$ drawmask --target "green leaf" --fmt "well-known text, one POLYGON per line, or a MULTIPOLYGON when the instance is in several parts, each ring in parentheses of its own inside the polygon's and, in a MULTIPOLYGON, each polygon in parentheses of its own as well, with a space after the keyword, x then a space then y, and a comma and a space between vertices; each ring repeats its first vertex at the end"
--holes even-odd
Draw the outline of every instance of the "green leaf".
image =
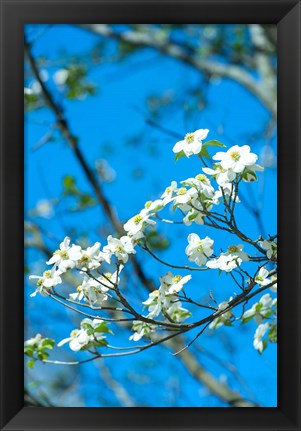
POLYGON ((63 194, 66 195, 77 195, 79 192, 75 184, 76 182, 75 178, 72 176, 65 176, 63 179, 63 188, 64 186, 63 194))
POLYGON ((39 351, 37 355, 37 357, 38 359, 43 361, 44 360, 48 358, 49 354, 47 352, 39 351))
POLYGON ((112 331, 107 327, 107 323, 105 322, 100 323, 96 328, 95 326, 94 332, 99 333, 112 333, 112 331))
POLYGON ((175 162, 176 162, 181 158, 185 156, 185 154, 183 150, 182 150, 176 154, 175 158, 175 162))
POLYGON ((227 147, 219 141, 217 140, 211 140, 203 143, 203 148, 205 145, 205 147, 209 146, 225 148, 227 147))
POLYGON ((164 250, 168 248, 170 244, 167 238, 166 238, 155 230, 148 232, 146 236, 146 241, 151 249, 156 251, 160 251, 164 250))
POLYGON ((108 342, 104 339, 103 340, 99 340, 94 344, 97 344, 97 346, 107 346, 108 342))
POLYGON ((49 349, 53 349, 55 343, 56 342, 52 339, 47 338, 43 340, 42 343, 42 347, 48 348, 49 349))
POLYGON ((247 323, 252 320, 254 316, 250 316, 248 317, 243 319, 241 323, 243 324, 247 323))
POLYGON ((277 342, 277 327, 275 324, 270 330, 268 334, 268 338, 270 342, 277 342))
POLYGON ((188 220, 191 221, 195 219, 198 215, 198 212, 194 212, 194 213, 188 216, 188 220))
POLYGON ((84 322, 83 323, 82 321, 81 326, 84 330, 89 331, 92 333, 94 332, 94 328, 93 327, 90 323, 84 322))
POLYGON ((75 185, 75 178, 71 176, 65 176, 63 179, 63 184, 66 189, 73 188, 75 185))
POLYGON ((33 369, 35 362, 35 360, 29 360, 31 361, 27 361, 26 365, 31 369, 33 369))
POLYGON ((24 353, 29 356, 33 356, 34 350, 35 352, 35 347, 32 345, 27 345, 29 346, 25 346, 24 349, 24 353))
POLYGON ((257 304, 256 302, 255 309, 258 314, 259 313, 263 305, 262 303, 258 302, 257 304))
POLYGON ((257 176, 255 172, 247 169, 245 169, 241 175, 242 175, 242 179, 247 182, 252 182, 257 180, 257 176))
POLYGON ((211 158, 211 157, 206 147, 203 145, 200 154, 199 152, 199 157, 211 158))
POLYGON ((96 204, 96 203, 95 199, 94 199, 88 194, 85 193, 80 196, 79 201, 80 209, 83 209, 89 206, 92 206, 96 204))

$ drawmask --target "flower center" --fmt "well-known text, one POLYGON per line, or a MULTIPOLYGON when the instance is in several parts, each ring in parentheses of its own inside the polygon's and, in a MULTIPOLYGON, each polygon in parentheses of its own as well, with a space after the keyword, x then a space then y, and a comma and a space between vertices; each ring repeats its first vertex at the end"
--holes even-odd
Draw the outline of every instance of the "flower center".
POLYGON ((185 195, 187 191, 188 190, 184 187, 180 187, 182 188, 178 189, 177 194, 180 195, 185 195))
POLYGON ((178 283, 182 278, 182 276, 180 275, 176 275, 176 276, 172 278, 173 283, 178 283))
POLYGON ((165 193, 168 194, 171 192, 171 187, 170 186, 165 189, 165 193))
POLYGON ((80 264, 83 263, 87 262, 91 259, 90 258, 88 255, 84 254, 81 258, 79 262, 80 264))
POLYGON ((41 279, 40 278, 37 282, 37 286, 40 287, 43 285, 43 280, 41 279))
POLYGON ((239 152, 238 151, 234 151, 230 153, 230 157, 235 161, 238 161, 239 160, 241 156, 239 152))
POLYGON ((189 144, 193 142, 194 140, 194 133, 187 133, 185 136, 185 141, 189 144))
POLYGON ((136 215, 133 220, 135 225, 138 225, 142 220, 143 219, 141 215, 136 215))
POLYGON ((204 254, 203 248, 202 245, 202 241, 201 239, 198 243, 197 251, 204 254))
POLYGON ((198 174, 196 177, 197 180, 202 182, 205 183, 207 182, 207 180, 206 176, 202 174, 198 174))
POLYGON ((79 331, 77 330, 79 329, 75 329, 71 332, 70 336, 73 338, 75 338, 79 331))
POLYGON ((79 285, 76 290, 77 290, 78 293, 82 292, 83 288, 83 286, 81 285, 79 285))
POLYGON ((66 250, 56 250, 53 254, 53 255, 57 255, 57 254, 63 259, 68 259, 68 254, 66 250))
POLYGON ((256 276, 256 280, 259 281, 263 281, 263 277, 261 276, 256 276))
POLYGON ((44 272, 43 275, 44 277, 48 279, 51 278, 51 272, 52 271, 48 270, 44 272))
POLYGON ((107 279, 111 279, 112 275, 112 274, 108 272, 109 273, 105 273, 104 275, 107 279))
POLYGON ((124 251, 123 250, 122 246, 118 245, 116 247, 116 251, 120 253, 124 251))
POLYGON ((234 245, 232 245, 228 247, 228 251, 231 253, 239 252, 240 251, 238 247, 234 245))
POLYGON ((150 208, 150 207, 152 203, 152 201, 148 201, 145 203, 145 207, 146 209, 150 208))

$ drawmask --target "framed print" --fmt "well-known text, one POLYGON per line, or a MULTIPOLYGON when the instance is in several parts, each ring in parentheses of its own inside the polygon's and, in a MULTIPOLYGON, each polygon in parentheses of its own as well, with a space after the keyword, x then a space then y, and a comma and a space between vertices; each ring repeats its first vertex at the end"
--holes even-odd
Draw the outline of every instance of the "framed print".
POLYGON ((300 335, 297 330, 300 324, 300 229, 300 1, 232 1, 51 1, 1 0, 1 122, 1 223, 1 430, 59 429, 112 430, 135 429, 300 430, 300 335))

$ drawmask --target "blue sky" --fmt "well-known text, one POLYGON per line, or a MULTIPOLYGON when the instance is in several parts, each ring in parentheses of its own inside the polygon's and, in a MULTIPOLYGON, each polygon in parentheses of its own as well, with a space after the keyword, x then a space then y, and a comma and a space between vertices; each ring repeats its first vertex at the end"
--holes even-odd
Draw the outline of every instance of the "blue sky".
MULTIPOLYGON (((146 201, 157 198, 173 179, 179 181, 200 173, 200 162, 198 158, 181 159, 175 164, 172 148, 177 139, 147 124, 146 98, 162 95, 190 103, 190 89, 199 86, 205 88, 201 77, 193 69, 174 60, 157 54, 149 49, 140 50, 121 62, 92 66, 88 78, 99 86, 97 94, 78 101, 67 101, 55 86, 52 77, 57 68, 55 60, 63 54, 82 54, 92 49, 98 40, 95 36, 69 25, 54 25, 38 37, 32 50, 35 56, 44 56, 50 60, 48 85, 55 95, 56 101, 62 105, 72 131, 79 139, 79 145, 91 166, 99 159, 106 158, 117 174, 115 182, 104 185, 104 190, 120 219, 125 221, 140 210, 146 201)), ((165 109, 159 123, 181 136, 198 128, 210 128, 209 139, 218 139, 228 146, 247 144, 250 137, 257 136, 251 149, 259 155, 266 142, 263 131, 270 117, 258 100, 237 84, 227 80, 213 79, 207 89, 207 103, 205 108, 185 117, 183 113, 183 105, 165 109)), ((192 349, 202 348, 209 353, 200 356, 202 362, 218 379, 227 379, 231 388, 237 389, 247 397, 253 396, 263 406, 276 406, 276 346, 270 345, 261 357, 253 348, 252 343, 256 326, 251 323, 243 327, 225 328, 202 337, 192 349), (226 370, 210 358, 213 351, 219 358, 236 366, 245 384, 229 375, 226 370)), ((129 358, 111 359, 106 362, 115 379, 123 385, 137 402, 151 406, 225 406, 217 398, 207 393, 205 389, 189 375, 181 363, 163 346, 129 358)), ((25 125, 25 207, 30 211, 40 199, 54 199, 61 195, 63 176, 73 175, 79 188, 88 193, 92 191, 70 149, 62 139, 50 142, 33 152, 33 148, 47 132, 54 118, 47 108, 27 114, 25 125)), ((116 406, 120 405, 113 392, 105 388, 103 394, 99 387, 99 370, 93 362, 74 371, 51 365, 38 365, 28 378, 29 383, 37 378, 45 383, 51 375, 55 379, 60 373, 69 374, 68 378, 77 382, 61 399, 62 405, 97 406, 107 405, 116 406)), ((33 286, 25 281, 26 338, 40 332, 57 340, 67 337, 77 321, 70 312, 42 297, 29 298, 33 286)), ((50 236, 45 242, 53 251, 66 233, 66 227, 77 230, 77 234, 86 234, 91 242, 99 240, 104 244, 106 239, 100 229, 104 224, 103 214, 97 206, 80 213, 67 214, 64 206, 59 206, 53 219, 35 219, 50 236)), ((244 185, 241 192, 254 206, 260 201, 265 233, 274 234, 276 230, 276 169, 267 168, 257 183, 244 185)), ((189 232, 196 232, 203 236, 215 235, 217 247, 223 247, 230 242, 229 236, 213 233, 209 227, 181 227, 164 225, 159 228, 170 239, 171 247, 159 256, 171 262, 186 263, 184 250, 189 232)), ((211 288, 218 302, 228 298, 236 290, 227 278, 214 275, 210 271, 195 278, 195 284, 203 289, 198 295, 206 295, 211 288)), ((253 217, 241 204, 236 210, 241 230, 255 239, 260 234, 253 217)), ((167 271, 164 267, 141 252, 138 257, 156 281, 167 271)), ((26 261, 32 272, 42 268, 43 258, 37 251, 31 250, 26 254, 26 261)), ((72 360, 75 356, 66 348, 54 350, 53 357, 72 360)), ((40 33, 44 26, 29 25, 26 29, 29 39, 40 33)), ((119 344, 127 342, 127 336, 116 335, 119 344)), ((138 297, 146 299, 147 293, 141 289, 138 297)), ((276 136, 270 142, 276 152, 276 136)), ((108 52, 113 48, 108 44, 108 52)))

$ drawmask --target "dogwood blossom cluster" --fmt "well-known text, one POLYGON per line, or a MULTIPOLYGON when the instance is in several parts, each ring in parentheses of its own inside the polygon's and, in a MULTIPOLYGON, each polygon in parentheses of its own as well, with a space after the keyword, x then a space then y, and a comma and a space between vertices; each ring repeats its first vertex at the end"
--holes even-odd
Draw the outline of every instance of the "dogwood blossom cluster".
POLYGON ((70 333, 70 337, 66 338, 62 340, 58 343, 58 348, 67 343, 68 343, 71 350, 75 351, 75 352, 88 349, 92 347, 98 347, 107 345, 106 338, 104 334, 109 332, 112 333, 107 327, 107 323, 102 320, 98 319, 83 319, 80 325, 80 329, 75 329, 70 333))
POLYGON ((187 158, 194 154, 199 154, 201 151, 203 143, 203 140, 206 139, 207 135, 208 135, 209 131, 208 129, 200 129, 192 133, 188 133, 186 134, 184 139, 180 141, 177 142, 173 148, 173 152, 175 153, 179 153, 183 151, 183 152, 187 158))
MULTIPOLYGON (((160 315, 168 321, 179 323, 191 316, 191 313, 186 309, 182 307, 182 304, 178 297, 178 293, 183 290, 186 283, 192 278, 191 275, 184 276, 178 275, 173 275, 170 271, 164 276, 160 278, 160 286, 158 289, 151 292, 147 300, 143 302, 143 305, 148 308, 148 313, 145 317, 149 319, 154 319, 160 315)), ((150 337, 151 333, 155 332, 156 326, 147 322, 139 321, 135 321, 132 328, 134 333, 130 338, 130 340, 136 341, 140 340, 143 336, 150 337)))
MULTIPOLYGON (((65 300, 87 307, 103 310, 106 304, 115 300, 127 308, 128 304, 120 291, 120 274, 139 248, 147 250, 148 232, 153 231, 159 221, 167 221, 158 214, 167 208, 183 218, 180 222, 189 227, 194 224, 200 234, 193 232, 188 234, 184 256, 194 268, 184 265, 182 269, 208 270, 217 269, 219 274, 223 272, 227 274, 238 271, 244 263, 254 260, 249 252, 244 251, 244 244, 231 244, 217 255, 214 251, 214 239, 203 233, 203 226, 209 218, 211 228, 215 226, 210 218, 215 216, 216 207, 225 206, 225 213, 219 212, 217 220, 224 220, 228 228, 230 222, 224 215, 234 210, 235 203, 239 203, 238 188, 240 181, 250 182, 256 180, 256 172, 264 169, 256 163, 258 158, 247 145, 240 146, 236 145, 225 151, 219 151, 212 157, 213 161, 212 167, 205 165, 199 174, 177 182, 173 180, 157 200, 147 201, 142 209, 123 224, 124 234, 118 237, 108 236, 104 247, 98 242, 84 249, 78 244, 71 244, 70 237, 65 237, 57 249, 46 263, 49 267, 40 275, 32 275, 28 278, 36 281, 36 289, 31 296, 39 294, 43 296, 56 295, 56 290, 64 281, 65 274, 74 269, 80 278, 75 292, 70 293, 65 300)), ((183 307, 182 300, 187 298, 185 290, 192 276, 175 274, 168 272, 160 278, 159 288, 152 291, 141 306, 148 311, 143 315, 129 307, 134 319, 129 319, 132 331, 129 340, 136 342, 143 338, 152 339, 159 328, 164 330, 164 324, 180 324, 193 315, 189 310, 183 307)), ((276 312, 277 300, 267 293, 248 310, 243 312, 241 319, 243 323, 253 320, 258 325, 254 337, 254 348, 261 353, 267 345, 268 341, 274 342, 276 338, 276 312)), ((95 349, 107 346, 106 333, 113 333, 107 328, 107 323, 100 318, 91 319, 85 318, 78 329, 74 329, 69 336, 58 343, 59 347, 68 343, 71 350, 76 351, 95 349)), ((271 236, 269 240, 261 238, 253 243, 264 256, 258 259, 266 263, 260 266, 254 277, 248 281, 248 286, 255 285, 260 288, 269 288, 272 294, 277 292, 276 274, 268 269, 267 263, 275 265, 277 258, 277 242, 271 236)), ((177 160, 181 157, 197 156, 202 160, 209 157, 208 146, 226 147, 218 141, 205 141, 209 133, 209 129, 200 129, 186 135, 184 139, 176 143, 173 149, 177 160)), ((235 319, 232 307, 232 297, 212 307, 213 312, 208 325, 210 329, 217 329, 223 326, 231 326, 235 319)), ((27 341, 27 346, 38 346, 42 339, 38 333, 35 338, 27 341)), ((242 241, 247 237, 239 236, 242 241)), ((240 276, 244 279, 243 271, 240 276)))
POLYGON ((273 260, 277 259, 277 244, 275 241, 271 241, 265 240, 259 243, 264 250, 266 250, 266 254, 268 258, 269 259, 273 259, 273 260))
POLYGON ((250 152, 251 148, 247 145, 241 146, 235 145, 226 152, 217 152, 211 159, 218 161, 213 164, 213 169, 207 167, 203 168, 203 172, 214 177, 219 185, 222 186, 234 180, 239 176, 246 182, 255 181, 257 178, 255 171, 263 171, 263 167, 255 163, 259 157, 255 154, 250 152))
POLYGON ((29 339, 24 342, 24 354, 30 358, 27 362, 28 367, 33 368, 36 361, 40 360, 44 361, 48 358, 49 354, 47 350, 52 350, 55 343, 53 339, 42 337, 42 335, 38 333, 33 337, 29 339))
POLYGON ((149 318, 157 317, 161 314, 169 316, 172 321, 181 322, 191 315, 186 309, 182 308, 182 304, 178 299, 177 294, 182 291, 185 285, 193 277, 190 275, 185 276, 177 275, 173 275, 170 271, 164 276, 160 278, 160 285, 159 289, 154 291, 149 294, 149 298, 142 303, 148 307, 149 312, 147 316, 149 318))
POLYGON ((222 254, 218 257, 208 261, 206 264, 207 267, 211 269, 218 269, 221 271, 230 272, 234 269, 242 264, 242 262, 245 262, 249 260, 249 255, 242 251, 244 245, 241 244, 237 245, 230 245, 227 250, 227 252, 221 253, 222 254))
POLYGON ((213 245, 214 241, 207 236, 202 240, 197 234, 193 233, 188 235, 188 245, 185 251, 188 257, 189 261, 194 262, 200 266, 204 265, 209 257, 213 254, 213 245))
POLYGON ((210 323, 209 328, 212 329, 216 329, 224 325, 228 326, 232 326, 231 320, 233 317, 233 313, 231 309, 227 309, 229 308, 229 303, 232 299, 232 297, 230 297, 229 301, 224 301, 218 305, 218 308, 215 314, 222 312, 224 312, 221 314, 210 323))
POLYGON ((270 342, 274 343, 277 342, 277 326, 275 321, 273 322, 268 322, 260 324, 255 331, 253 345, 256 350, 260 353, 262 353, 267 346, 267 343, 270 342), (267 335, 267 339, 264 339, 265 335, 267 335))
POLYGON ((254 337, 254 342, 253 344, 255 349, 262 353, 267 345, 267 341, 262 338, 267 334, 269 342, 276 342, 277 340, 276 320, 277 314, 277 298, 273 299, 269 293, 267 293, 261 297, 260 301, 254 304, 249 310, 245 311, 242 317, 242 323, 246 323, 253 319, 258 326, 255 332, 254 337))
MULTIPOLYGON (((62 275, 71 269, 77 269, 81 272, 84 273, 98 269, 104 262, 110 264, 114 255, 119 264, 119 273, 123 267, 122 263, 127 262, 129 253, 134 255, 135 251, 129 237, 124 236, 119 239, 114 238, 110 235, 108 238, 108 245, 104 246, 100 251, 101 242, 97 242, 92 246, 82 250, 81 246, 74 244, 70 245, 70 238, 66 237, 60 244, 59 249, 54 252, 52 257, 45 263, 48 265, 53 265, 51 269, 44 271, 42 275, 30 275, 29 280, 37 280, 37 290, 30 296, 35 296, 38 292, 43 296, 47 296, 54 287, 62 283, 62 275)), ((77 294, 72 295, 72 299, 79 299, 86 298, 90 304, 96 302, 96 297, 97 293, 103 294, 118 280, 117 273, 106 273, 108 275, 96 278, 84 277, 82 283, 77 289, 77 294)), ((106 299, 104 295, 103 299, 106 299)))

